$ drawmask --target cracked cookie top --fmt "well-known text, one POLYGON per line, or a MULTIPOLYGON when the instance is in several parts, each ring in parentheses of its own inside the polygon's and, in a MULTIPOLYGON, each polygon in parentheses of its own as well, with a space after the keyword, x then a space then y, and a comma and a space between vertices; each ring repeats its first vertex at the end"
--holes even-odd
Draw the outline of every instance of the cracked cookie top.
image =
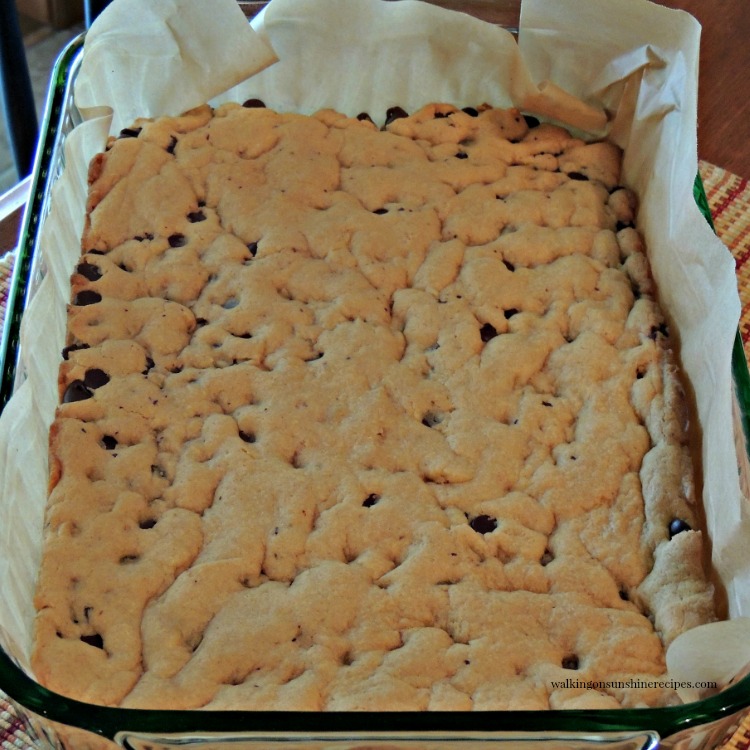
POLYGON ((61 403, 50 435, 51 489, 40 579, 34 662, 39 679, 55 690, 92 702, 133 707, 319 710, 437 710, 571 708, 669 704, 676 696, 651 684, 664 673, 664 646, 683 630, 713 617, 712 592, 703 575, 684 405, 670 339, 635 223, 635 198, 620 182, 620 151, 608 143, 588 143, 512 110, 429 105, 410 116, 398 111, 383 130, 365 116, 280 114, 250 101, 134 124, 92 162, 83 254, 73 276, 67 345, 60 371, 61 403), (578 687, 554 687, 572 677, 578 687))

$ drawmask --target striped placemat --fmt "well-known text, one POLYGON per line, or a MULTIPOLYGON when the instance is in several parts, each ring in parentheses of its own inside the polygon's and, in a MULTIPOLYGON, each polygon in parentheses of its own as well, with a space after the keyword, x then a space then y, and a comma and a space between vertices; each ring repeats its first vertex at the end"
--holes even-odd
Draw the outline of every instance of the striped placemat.
MULTIPOLYGON (((707 162, 700 162, 700 172, 711 209, 717 233, 732 252, 736 261, 738 283, 742 305, 740 328, 746 354, 750 360, 750 185, 748 181, 707 162)), ((34 733, 14 711, 13 707, 0 696, 0 749, 5 750, 37 750, 30 738, 34 733)), ((742 720, 733 726, 717 745, 724 750, 750 750, 750 712, 742 720)), ((0 326, 4 318, 7 301, 8 281, 12 270, 14 257, 11 252, 0 258, 0 326)))

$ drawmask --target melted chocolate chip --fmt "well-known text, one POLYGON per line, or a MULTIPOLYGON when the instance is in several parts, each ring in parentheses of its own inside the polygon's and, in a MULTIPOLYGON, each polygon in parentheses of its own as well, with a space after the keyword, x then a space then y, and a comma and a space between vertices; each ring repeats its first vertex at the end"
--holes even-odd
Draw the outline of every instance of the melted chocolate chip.
POLYGON ((579 658, 575 655, 568 655, 562 659, 562 663, 561 664, 564 669, 575 670, 579 669, 579 658))
POLYGON ((380 499, 380 494, 370 493, 365 499, 362 503, 362 507, 371 507, 375 505, 380 499))
POLYGON ((545 549, 544 553, 540 559, 540 563, 542 566, 546 566, 554 560, 554 556, 549 549, 545 549))
POLYGON ((650 339, 655 340, 658 334, 660 334, 665 337, 669 336, 667 324, 662 322, 659 326, 654 326, 650 329, 649 336, 650 339))
POLYGON ((266 106, 264 102, 260 99, 256 98, 252 98, 243 102, 242 106, 246 108, 265 108, 266 106))
POLYGON ((174 154, 177 143, 178 143, 178 139, 174 136, 172 136, 170 140, 170 142, 166 148, 166 151, 171 154, 174 154))
POLYGON ((388 213, 388 209, 384 208, 378 208, 373 211, 373 213, 379 215, 383 215, 388 213))
POLYGON ((504 315, 506 319, 509 319, 515 315, 518 314, 519 310, 515 308, 509 308, 504 311, 504 315))
POLYGON ((480 332, 481 341, 485 343, 498 335, 497 331, 491 324, 487 323, 481 327, 480 332))
POLYGON ((568 177, 572 180, 580 181, 584 181, 589 180, 587 176, 579 172, 573 172, 568 173, 568 177))
POLYGON ((537 128, 540 124, 539 119, 531 115, 523 115, 524 119, 529 129, 537 128))
POLYGON ((119 138, 137 138, 142 130, 139 126, 135 128, 125 128, 120 131, 119 138))
POLYGON ((691 530, 692 527, 685 521, 681 519, 673 519, 670 523, 668 528, 669 534, 669 538, 671 539, 678 534, 687 531, 691 530))
POLYGON ((102 298, 101 294, 92 290, 83 290, 74 297, 73 304, 76 306, 86 306, 100 302, 102 298))
POLYGON ((443 119, 448 117, 450 113, 436 112, 434 114, 434 119, 443 119))
POLYGON ((510 262, 506 260, 501 261, 507 269, 512 272, 515 271, 515 265, 510 262))
POLYGON ((479 113, 477 109, 473 107, 464 107, 466 108, 462 108, 462 112, 472 117, 478 117, 479 113))
POLYGON ((356 119, 359 121, 364 121, 372 123, 373 121, 369 114, 366 112, 362 112, 357 115, 356 119))
POLYGON ((109 451, 113 450, 118 446, 118 442, 114 436, 108 435, 103 435, 101 439, 101 443, 104 448, 109 451))
POLYGON ((68 361, 70 353, 76 351, 90 348, 88 344, 72 344, 63 348, 61 353, 63 360, 68 361))
POLYGON ((71 382, 67 387, 63 395, 62 403, 70 403, 85 400, 90 398, 93 396, 92 392, 88 389, 82 380, 76 379, 71 382))
POLYGON ((468 158, 468 154, 466 152, 460 151, 455 154, 455 158, 462 159, 466 159, 468 158))
POLYGON ((250 252, 251 256, 254 257, 256 256, 258 248, 258 243, 256 242, 250 242, 252 243, 248 243, 247 247, 250 252))
POLYGON ((145 369, 141 373, 145 375, 155 366, 155 364, 154 360, 150 357, 147 356, 145 362, 146 360, 146 365, 145 369))
POLYGON ((168 242, 171 248, 175 248, 184 247, 187 243, 187 239, 184 234, 178 233, 168 236, 168 242))
POLYGON ((240 430, 238 433, 239 437, 245 442, 251 444, 256 442, 256 435, 251 432, 247 432, 240 430))
POLYGON ((620 589, 619 592, 619 596, 621 600, 625 601, 629 601, 629 595, 627 591, 628 590, 620 589))
POLYGON ((421 421, 423 425, 430 428, 442 422, 442 416, 433 412, 427 412, 421 421))
POLYGON ((157 523, 156 519, 149 518, 144 520, 139 523, 139 528, 146 530, 153 528, 157 523))
POLYGON ((92 634, 94 635, 84 635, 80 636, 80 640, 84 643, 99 649, 103 649, 104 647, 103 640, 102 636, 97 633, 92 634))
POLYGON ((478 516, 477 516, 469 522, 471 528, 478 533, 485 534, 490 533, 497 528, 497 520, 493 517, 483 514, 478 516))
POLYGON ((96 389, 105 385, 109 382, 110 379, 107 373, 98 368, 91 368, 86 371, 83 382, 88 389, 96 389))
POLYGON ((386 115, 385 126, 389 125, 395 120, 403 118, 408 117, 408 113, 402 108, 398 106, 387 108, 386 115))
POLYGON ((97 265, 86 262, 82 262, 77 266, 76 271, 90 281, 96 281, 102 277, 102 271, 97 265))
POLYGON ((139 561, 139 555, 124 555, 119 560, 119 564, 130 564, 139 561))
POLYGON ((194 212, 190 212, 187 216, 188 220, 192 223, 202 222, 202 221, 206 220, 206 214, 202 211, 199 210, 194 212))

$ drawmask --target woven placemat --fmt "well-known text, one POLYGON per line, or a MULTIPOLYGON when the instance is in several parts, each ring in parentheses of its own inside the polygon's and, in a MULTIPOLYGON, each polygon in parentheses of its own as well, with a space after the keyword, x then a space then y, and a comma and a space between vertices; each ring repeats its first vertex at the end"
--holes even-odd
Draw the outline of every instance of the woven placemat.
MULTIPOLYGON (((746 354, 750 360, 750 185, 748 181, 707 162, 699 162, 700 171, 718 235, 733 253, 736 263, 738 283, 742 305, 740 330, 746 354)), ((11 705, 0 696, 0 749, 5 750, 36 750, 24 721, 16 715, 11 705)), ((750 750, 750 712, 716 745, 724 750, 750 750)), ((0 261, 0 327, 4 318, 7 302, 8 282, 12 270, 14 257, 13 253, 7 253, 0 261)))

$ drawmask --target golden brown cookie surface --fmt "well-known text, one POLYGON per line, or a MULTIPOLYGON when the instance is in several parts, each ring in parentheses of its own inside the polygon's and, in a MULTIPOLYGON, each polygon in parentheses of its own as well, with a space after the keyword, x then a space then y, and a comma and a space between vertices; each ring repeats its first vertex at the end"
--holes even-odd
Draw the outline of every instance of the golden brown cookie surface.
POLYGON ((651 681, 664 673, 663 646, 683 629, 712 617, 710 588, 703 579, 685 430, 666 329, 634 222, 634 198, 619 185, 619 151, 606 144, 587 144, 548 124, 530 129, 518 112, 484 108, 478 115, 434 104, 379 131, 373 124, 326 111, 312 117, 227 105, 140 124, 137 137, 118 139, 92 166, 88 220, 69 313, 69 351, 60 371, 62 403, 51 434, 52 482, 45 553, 37 598, 36 671, 50 687, 94 702, 139 707, 359 710, 490 709, 632 706, 670 702, 671 692, 648 688, 553 688, 553 681, 651 681))

